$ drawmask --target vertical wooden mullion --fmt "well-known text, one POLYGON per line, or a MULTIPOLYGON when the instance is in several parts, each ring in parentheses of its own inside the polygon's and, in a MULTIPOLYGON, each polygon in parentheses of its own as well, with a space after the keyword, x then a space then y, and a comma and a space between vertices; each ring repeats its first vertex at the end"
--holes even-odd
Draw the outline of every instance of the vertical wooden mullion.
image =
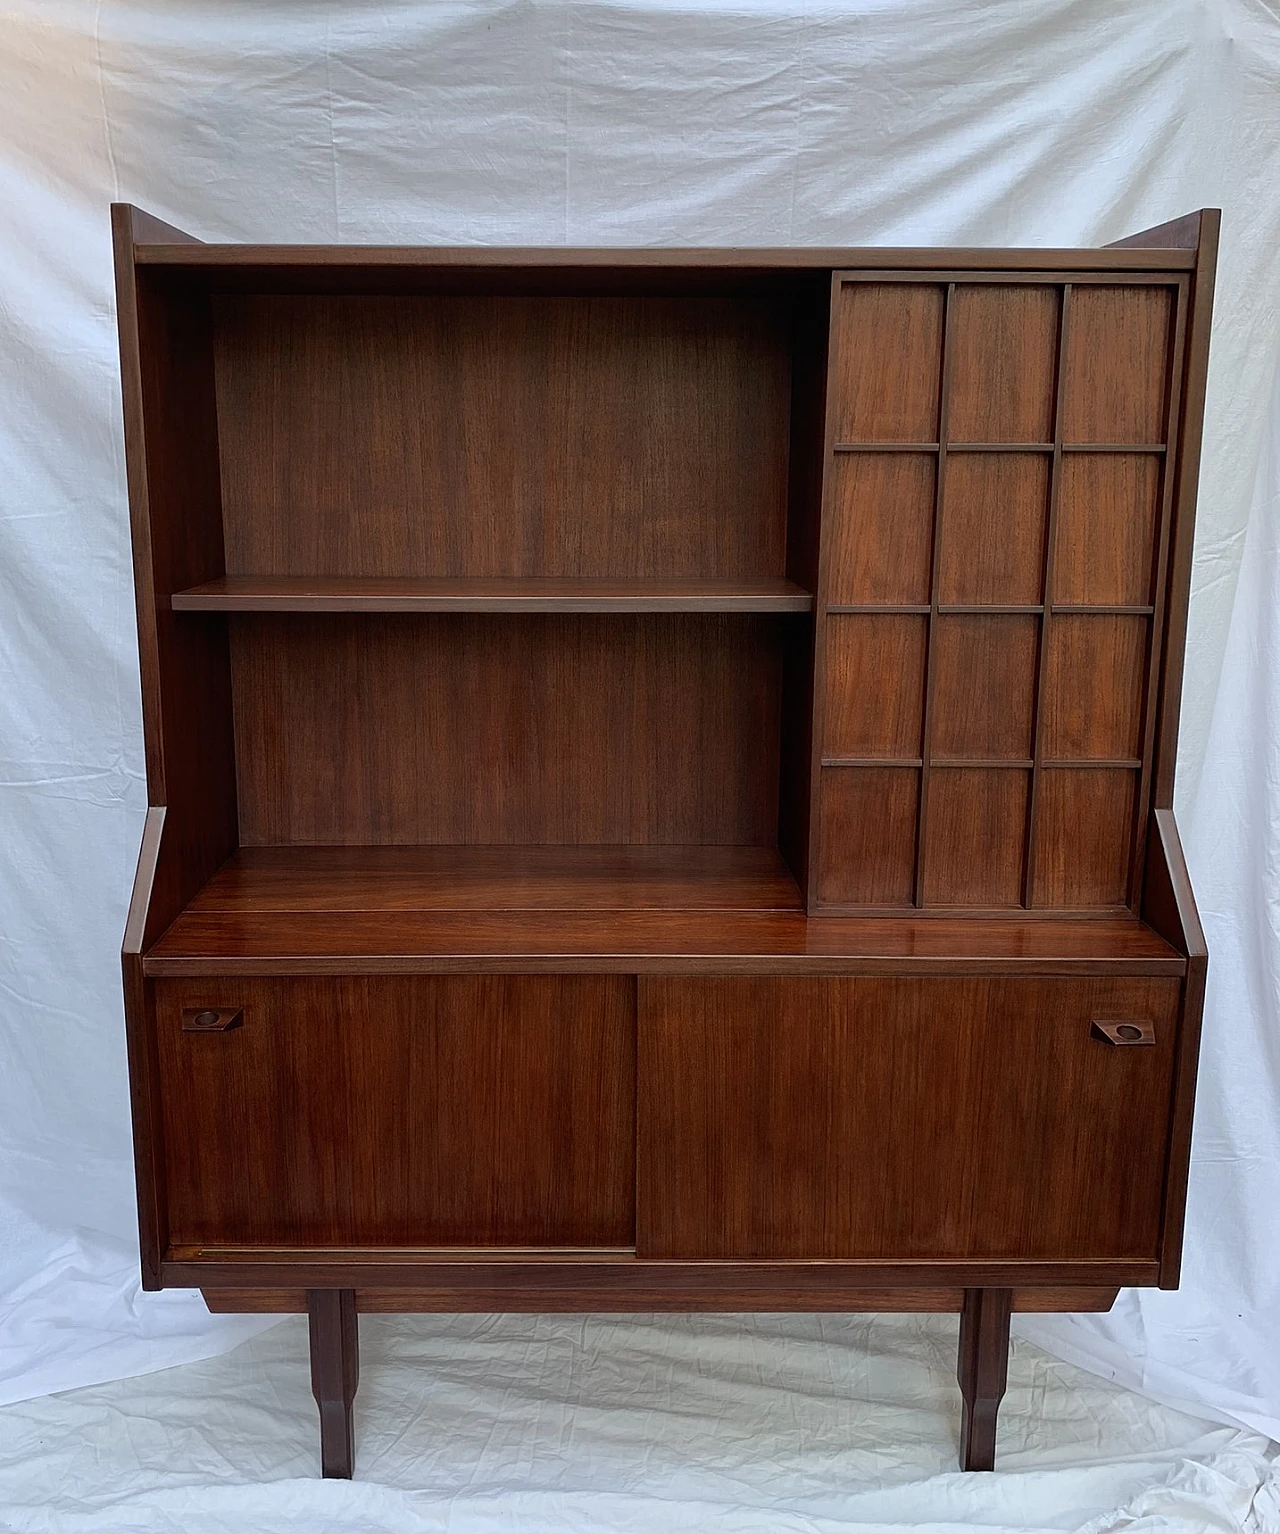
POLYGON ((935 483, 935 500, 930 575, 930 603, 927 617, 924 692, 914 885, 914 904, 918 909, 924 905, 924 880, 932 743, 934 664, 934 646, 939 603, 939 572, 949 426, 949 403, 951 372, 951 332, 955 283, 950 281, 946 286, 939 376, 938 441, 935 483))
POLYGON ((1165 412, 1165 451, 1162 458, 1160 504, 1153 546, 1152 614, 1149 622, 1146 651, 1146 682, 1140 769, 1130 857, 1129 903, 1136 910, 1140 904, 1145 863, 1144 851, 1150 808, 1149 802, 1159 694, 1164 611, 1166 599, 1169 536, 1173 502, 1174 472, 1179 447, 1178 422, 1181 405, 1182 369, 1180 365, 1183 350, 1189 285, 1184 278, 1177 284, 1175 320, 1167 362, 1167 384, 1165 412))
POLYGON ((1057 516, 1060 491, 1064 409, 1064 382, 1069 335, 1071 283, 1064 283, 1062 291, 1055 376, 1053 437, 1047 517, 1040 634, 1033 685, 1034 694, 1032 765, 1027 804, 1022 891, 1023 908, 1032 908, 1035 873, 1036 821, 1042 773, 1044 696, 1054 588, 1057 516))
POLYGON ((819 504, 818 550, 813 625, 813 686, 810 723, 809 812, 806 888, 803 892, 807 914, 813 914, 821 903, 820 878, 822 863, 821 817, 824 788, 822 764, 825 742, 826 640, 829 589, 830 536, 832 485, 831 465, 835 447, 836 393, 831 380, 837 376, 841 335, 840 323, 845 273, 832 271, 829 296, 823 438, 822 481, 819 504))

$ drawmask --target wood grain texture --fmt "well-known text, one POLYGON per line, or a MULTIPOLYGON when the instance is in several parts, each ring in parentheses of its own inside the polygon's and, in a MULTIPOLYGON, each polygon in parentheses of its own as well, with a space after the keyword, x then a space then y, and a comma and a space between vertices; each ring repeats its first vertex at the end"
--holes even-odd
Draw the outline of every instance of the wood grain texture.
POLYGON ((932 774, 924 866, 924 903, 928 906, 960 906, 1015 907, 1021 904, 1021 887, 1028 804, 1029 774, 1021 770, 960 768, 932 774))
POLYGON ((350 1479, 354 1466, 353 1403, 359 1377, 358 1326, 355 1290, 349 1289, 313 1289, 304 1291, 309 1323, 309 1338, 312 1390, 320 1414, 322 1475, 326 1478, 350 1479))
POLYGON ((205 980, 157 982, 158 1033, 169 1181, 169 1228, 173 1242, 329 1244, 615 1246, 633 1241, 634 989, 624 977, 491 977, 205 980), (244 1026, 222 1035, 183 1033, 182 1008, 242 1006, 244 1026))
POLYGON ((191 913, 253 917, 287 912, 500 911, 732 911, 800 910, 801 902, 795 882, 775 847, 737 846, 282 846, 243 848, 224 865, 189 907, 191 913))
POLYGON ((1073 287, 1072 318, 1066 363, 1064 414, 1065 442, 1154 444, 1166 442, 1165 404, 1175 288, 1143 285, 1081 285, 1073 287))
MULTIPOLYGON (((646 1309, 657 1311, 839 1311, 845 1313, 959 1313, 965 1291, 959 1287, 817 1289, 797 1273, 795 1287, 762 1292, 727 1289, 721 1302, 696 1290, 682 1290, 674 1285, 640 1296, 622 1291, 609 1298, 594 1295, 594 1305, 625 1312, 646 1309)), ((581 1312, 585 1307, 581 1290, 544 1291, 532 1297, 518 1283, 487 1288, 459 1287, 432 1289, 356 1289, 357 1313, 394 1313, 581 1312)), ((1119 1290, 1102 1286, 1052 1287, 1045 1285, 1012 1290, 1014 1313, 1080 1313, 1109 1311, 1119 1290)), ((210 1313, 285 1314, 306 1311, 306 1289, 203 1289, 202 1294, 210 1313)))
POLYGON ((824 767, 821 774, 821 853, 818 884, 819 900, 829 904, 908 906, 912 901, 915 870, 915 847, 920 771, 909 768, 824 767))
MULTIPOLYGON (((223 570, 213 380, 207 301, 199 294, 168 296, 137 271, 134 241, 156 231, 156 222, 123 204, 111 209, 126 464, 132 540, 148 807, 141 857, 121 957, 129 1064, 142 1284, 146 1290, 161 1287, 160 1265, 167 1242, 165 1167, 152 996, 143 976, 142 952, 169 924, 236 845, 236 805, 228 656, 225 631, 209 619, 180 627, 167 606, 170 591, 216 575, 223 570)), ((166 225, 165 237, 184 238, 166 225)))
POLYGON ((717 1292, 754 1297, 756 1309, 788 1308, 773 1302, 798 1292, 807 1295, 809 1309, 826 1310, 833 1296, 867 1288, 974 1287, 1087 1288, 1153 1284, 1158 1266, 1152 1261, 862 1260, 822 1260, 749 1262, 645 1259, 630 1251, 498 1251, 421 1249, 241 1248, 177 1246, 172 1249, 162 1268, 166 1286, 257 1289, 329 1286, 384 1291, 524 1292, 528 1300, 577 1297, 576 1310, 660 1308, 675 1295, 689 1296, 691 1309, 704 1309, 717 1292))
POLYGON ((937 597, 941 604, 1039 605, 1042 601, 1050 461, 1046 454, 948 454, 937 597))
POLYGON ((835 436, 840 442, 924 442, 937 441, 944 288, 932 284, 846 283, 840 291, 836 321, 838 337, 832 384, 835 407, 835 436))
POLYGON ((835 604, 928 604, 937 458, 932 454, 866 452, 834 455, 830 467, 827 600, 835 604))
POLYGON ((1152 1259, 1159 1237, 1178 988, 1177 981, 1098 981, 1049 985, 1005 979, 808 981, 642 978, 639 983, 637 1250, 641 1256, 734 1258, 833 1257, 1152 1259), (1090 1018, 1099 1015, 1154 1020, 1157 1047, 1119 1051, 1090 1038, 1090 1018))
POLYGON ((1061 464, 1053 600, 1068 604, 1151 604, 1153 595, 1155 535, 1161 486, 1161 461, 1157 455, 1111 454, 1066 454, 1061 464))
POLYGON ((954 295, 950 345, 952 354, 949 438, 955 442, 1046 442, 1052 439, 1060 292, 1055 286, 973 284, 957 284, 954 295))
POLYGON ((224 573, 209 301, 198 293, 172 295, 137 273, 131 209, 120 204, 112 211, 126 458, 130 504, 149 805, 166 808, 165 829, 144 924, 147 941, 159 933, 236 845, 236 804, 228 655, 225 628, 212 619, 178 624, 169 608, 169 593, 224 573))
POLYGON ((994 1470, 998 1409, 1006 1388, 1012 1291, 1008 1289, 982 1288, 965 1290, 960 1320, 957 1376, 963 1400, 959 1460, 961 1470, 994 1470))
POLYGON ((138 262, 212 273, 257 268, 283 270, 296 282, 305 281, 310 269, 347 269, 356 285, 377 268, 479 269, 484 276, 542 269, 567 272, 572 282, 580 273, 596 269, 642 273, 652 271, 746 273, 816 269, 920 270, 960 268, 1021 270, 1056 269, 1102 272, 1182 271, 1194 266, 1194 252, 1183 248, 1129 250, 1122 243, 1102 248, 994 249, 990 247, 684 247, 525 247, 293 244, 199 242, 193 250, 190 236, 176 230, 166 239, 157 238, 151 215, 141 215, 152 226, 139 234, 138 262))
MULTIPOLYGON (((142 960, 146 976, 492 973, 844 974, 1002 972, 1061 974, 1092 972, 1183 974, 1186 962, 1132 918, 1118 915, 1114 925, 1097 925, 1087 918, 998 920, 886 917, 801 916, 783 913, 623 912, 600 918, 577 912, 363 912, 183 915, 142 960)), ((1064 888, 1073 894, 1042 903, 1068 907, 1116 904, 1093 895, 1086 877, 1091 858, 1079 873, 1075 862, 1046 880, 1046 889, 1064 888), (1089 898, 1073 898, 1082 886, 1089 898)), ((825 900, 852 905, 889 903, 868 880, 846 893, 853 876, 836 860, 825 900)))
MULTIPOLYGON (((521 972, 749 972, 777 973, 958 971, 985 967, 1067 975, 1089 966, 1121 972, 1181 974, 1185 966, 1174 948, 1132 915, 1076 919, 1011 918, 813 917, 777 907, 793 896, 769 849, 605 848, 597 849, 453 848, 424 849, 287 847, 243 850, 142 960, 150 976, 298 973, 521 972), (501 909, 481 908, 478 902, 493 896, 501 909)), ((860 769, 837 769, 830 776, 859 775, 860 769)))
POLYGON ((1119 1284, 1177 1282, 1206 955, 1167 804, 1171 790, 1216 218, 1146 235, 1146 248, 1099 252, 448 251, 194 246, 179 232, 126 209, 116 215, 123 370, 151 810, 124 955, 146 1285, 203 1285, 224 1309, 308 1308, 323 1334, 317 1354, 329 1467, 348 1471, 357 1311, 941 1308, 963 1312, 964 1463, 988 1463, 1008 1310, 1109 1304, 1119 1284), (1155 1047, 1119 1050, 1091 1036, 1091 1022, 1128 1018, 1154 1030, 1155 1047), (223 1034, 198 1023, 208 1012, 240 1021, 223 1034))
POLYGON ((1174 1069, 1174 1085, 1159 1282, 1162 1288, 1176 1288, 1179 1282, 1185 1217, 1195 1091, 1207 974, 1208 952, 1173 811, 1160 806, 1152 812, 1144 887, 1144 915, 1173 946, 1188 956, 1174 1069))
POLYGON ((1056 615, 1049 635, 1043 707, 1043 754, 1048 760, 1137 760, 1143 748, 1142 733, 1149 619, 1139 616, 1113 615, 1056 615))
POLYGON ((1031 905, 1076 909, 1124 904, 1127 894, 1136 773, 1122 769, 1069 768, 1043 770, 1033 833, 1036 844, 1035 876, 1031 905))
POLYGON ((1188 288, 1183 288, 1185 325, 1182 355, 1175 459, 1169 470, 1172 514, 1166 620, 1162 637, 1160 698, 1158 704, 1152 781, 1153 805, 1172 808, 1189 603, 1195 517, 1200 468, 1212 315, 1221 220, 1220 209, 1205 209, 1200 212, 1200 243, 1194 255, 1194 272, 1188 288))
POLYGON ((932 652, 933 682, 932 756, 944 758, 1026 759, 1031 755, 1037 645, 1039 629, 1038 620, 1028 615, 944 615, 935 620, 932 652))
POLYGON ((222 298, 217 311, 218 404, 228 573, 240 575, 669 578, 781 577, 784 573, 791 322, 786 306, 732 299, 323 298, 222 298))
POLYGON ((823 739, 823 757, 861 757, 884 758, 919 757, 921 748, 926 630, 924 619, 912 615, 856 615, 829 616, 826 627, 825 707, 823 739))
POLYGON ((502 617, 238 615, 232 623, 241 843, 712 843, 776 845, 781 671, 780 620, 731 616, 502 617))
POLYGON ((595 580, 575 578, 496 578, 488 579, 393 577, 361 579, 275 576, 229 576, 173 595, 174 611, 271 612, 459 612, 640 613, 695 612, 802 613, 812 611, 813 595, 784 579, 595 580))
POLYGON ((1207 216, 1217 217, 1220 210, 1212 209, 1198 211, 1170 220, 1110 243, 1103 248, 1108 251, 1130 249, 1144 250, 1174 248, 1195 251, 1202 243, 1204 236, 1203 226, 1207 216))

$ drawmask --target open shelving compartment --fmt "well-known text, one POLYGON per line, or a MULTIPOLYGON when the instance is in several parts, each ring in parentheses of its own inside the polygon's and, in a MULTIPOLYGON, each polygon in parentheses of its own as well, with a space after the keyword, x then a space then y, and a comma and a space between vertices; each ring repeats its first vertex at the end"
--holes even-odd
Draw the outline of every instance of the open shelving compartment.
MULTIPOLYGON (((1159 593, 1122 610, 1055 588, 948 598, 946 528, 983 511, 957 464, 1039 464, 1052 518, 1059 458, 1162 463, 1170 433, 1077 439, 1043 402, 1084 387, 1065 364, 1068 292, 1113 269, 1136 297, 1116 315, 1076 297, 1156 380, 1180 342, 1190 253, 1003 252, 993 274, 969 251, 956 272, 922 252, 484 252, 345 247, 205 246, 133 210, 118 209, 116 239, 144 681, 155 898, 143 880, 135 936, 143 972, 533 969, 854 973, 894 964, 1115 962, 1164 965, 1174 954, 1139 916, 1162 628, 1159 593), (1141 731, 1141 754, 992 750, 928 739, 934 691, 972 735, 986 728, 943 639, 984 635, 990 673, 1051 613, 1140 628, 1150 641, 1126 660, 1122 723, 1141 731), (1085 879, 1043 890, 1031 874, 1036 835, 1005 811, 1024 782, 1031 827, 1038 769, 1058 780, 1123 787, 1124 804, 1095 806, 1085 879), (919 781, 917 813, 844 790, 919 781), (994 422, 948 420, 953 375, 994 422), (1006 329, 1024 375, 1010 397, 998 364, 1006 329), (973 839, 1004 849, 1000 870, 964 853, 973 839), (849 468, 888 464, 914 472, 862 482, 849 468), (878 558, 893 566, 886 590, 862 591, 878 558), (1015 421, 1003 419, 1034 376, 1041 391, 1015 421), (909 429, 899 418, 902 389, 921 395, 909 429), (926 828, 923 780, 935 767, 938 793, 926 828), (867 329, 850 260, 866 265, 867 329), (900 539, 928 527, 910 561, 900 539)), ((1171 427, 1177 395, 1154 382, 1155 413, 1171 427)), ((1107 667, 1082 651, 1078 692, 1107 667)), ((1054 540, 1046 533, 1027 556, 1039 571, 1054 540)), ((1155 573, 1166 564, 1165 533, 1150 543, 1155 573)), ((1107 516, 1129 504, 1117 480, 1107 516)), ((1030 692, 1051 672, 1034 661, 1030 692)))
POLYGON ((199 263, 136 246, 136 275, 157 626, 169 655, 162 682, 198 734, 205 817, 227 845, 207 888, 192 892, 169 943, 200 948, 199 921, 294 908, 313 927, 337 912, 433 911, 800 912, 809 792, 814 599, 829 283, 827 273, 694 269, 525 270, 199 263))

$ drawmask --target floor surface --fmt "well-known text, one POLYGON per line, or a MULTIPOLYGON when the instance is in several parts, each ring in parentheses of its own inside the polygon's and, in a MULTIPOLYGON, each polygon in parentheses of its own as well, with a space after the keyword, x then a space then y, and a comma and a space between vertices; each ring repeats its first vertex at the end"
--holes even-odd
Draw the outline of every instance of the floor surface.
POLYGON ((498 1317, 362 1317, 361 1380, 357 1404, 357 1478, 349 1484, 318 1479, 316 1414, 310 1397, 304 1319, 295 1317, 214 1360, 0 1409, 0 1528, 97 1534, 326 1534, 653 1531, 663 1534, 835 1534, 846 1531, 959 1530, 1280 1534, 1280 1466, 1267 1439, 1171 1412, 1015 1341, 1000 1428, 996 1474, 961 1475, 955 1465, 960 1396, 954 1382, 956 1318, 922 1316, 498 1317))

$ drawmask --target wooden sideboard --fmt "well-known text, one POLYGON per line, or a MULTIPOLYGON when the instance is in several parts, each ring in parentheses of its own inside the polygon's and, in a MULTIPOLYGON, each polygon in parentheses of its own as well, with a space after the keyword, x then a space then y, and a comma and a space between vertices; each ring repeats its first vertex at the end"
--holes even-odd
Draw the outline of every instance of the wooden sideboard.
POLYGON ((960 1314, 961 1464, 991 1468, 1012 1310, 1106 1310, 1121 1285, 1177 1285, 1206 954, 1171 809, 1218 214, 1207 210, 1104 249, 497 250, 207 245, 124 205, 113 223, 150 805, 123 956, 144 1288, 200 1286, 212 1310, 307 1312, 325 1474, 350 1475, 360 1311, 942 1310, 960 1314))

